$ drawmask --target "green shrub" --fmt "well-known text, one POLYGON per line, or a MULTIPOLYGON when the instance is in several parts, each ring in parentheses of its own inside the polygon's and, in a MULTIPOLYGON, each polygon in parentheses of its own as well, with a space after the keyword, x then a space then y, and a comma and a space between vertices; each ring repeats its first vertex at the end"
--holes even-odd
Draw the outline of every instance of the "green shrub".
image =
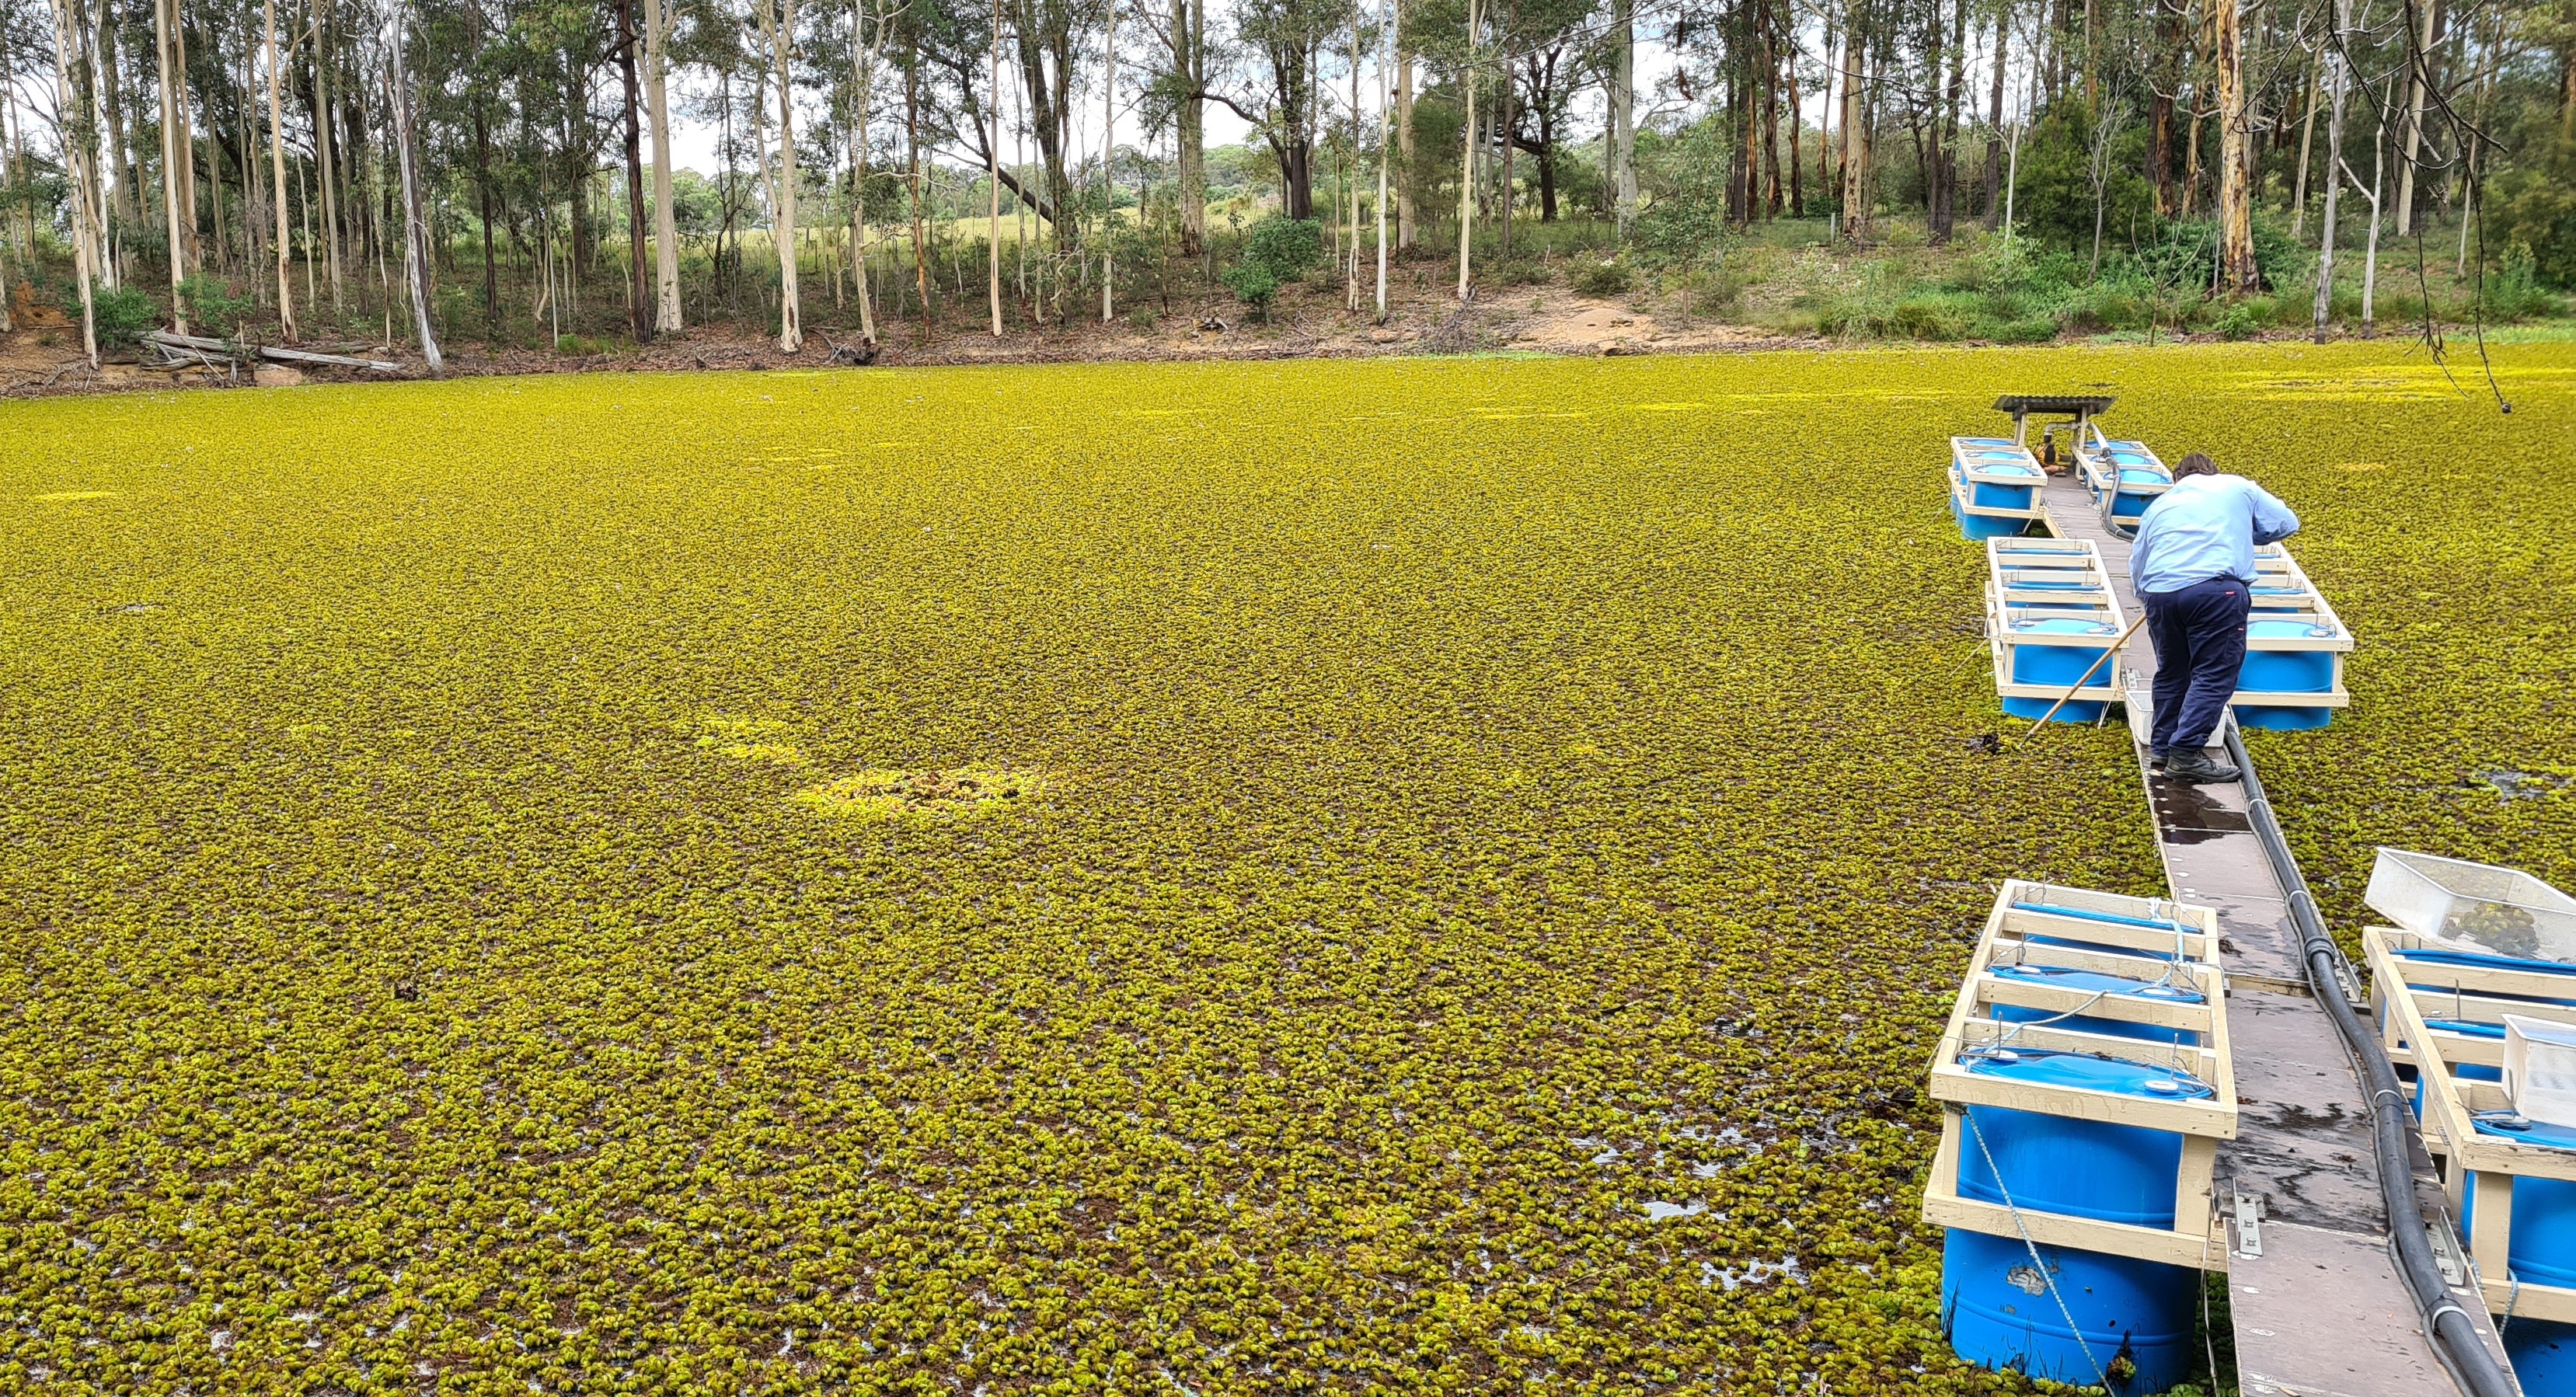
POLYGON ((1953 299, 1938 297, 1918 297, 1899 302, 1888 316, 1886 330, 1890 335, 1921 340, 1943 341, 1966 338, 1974 322, 1971 309, 1953 299))
POLYGON ((238 337, 241 323, 252 312, 253 304, 249 298, 233 294, 230 284, 220 276, 201 271, 184 279, 177 288, 179 298, 186 308, 192 331, 201 334, 238 337))
POLYGON ((2063 320, 2070 328, 2099 331, 2143 327, 2148 321, 2144 288, 2118 281, 2106 279, 2086 286, 2072 289, 2061 312, 2063 320))
POLYGON ((2216 321, 2214 328, 2225 340, 2241 341, 2252 337, 2262 329, 2268 318, 2268 305, 2259 307, 2254 300, 2234 302, 2216 321))
POLYGON ((1971 337, 2002 343, 2045 343, 2055 340, 2059 327, 2052 317, 2036 316, 2024 319, 2007 320, 1981 319, 1972 328, 1971 337))
POLYGON ((1274 215, 1256 221, 1246 235, 1238 261, 1266 267, 1276 278, 1284 281, 1301 275, 1322 262, 1323 256, 1319 224, 1313 219, 1296 220, 1274 215))
POLYGON ((1587 297, 1604 298, 1622 294, 1633 285, 1633 276, 1629 267, 1615 260, 1579 264, 1569 278, 1572 288, 1578 293, 1587 297))
MULTIPOLYGON (((2141 273, 2161 286, 2208 288, 2216 271, 2218 225, 2214 222, 2168 222, 2156 230, 2152 240, 2138 248, 2133 259, 2141 273)), ((2252 237, 2258 276, 2264 287, 2279 288, 2305 276, 2313 266, 2314 256, 2271 219, 2259 217, 2252 222, 2252 237)))
MULTIPOLYGON (((91 294, 91 311, 97 342, 102 348, 127 346, 138 342, 145 332, 158 327, 163 318, 160 306, 146 291, 132 285, 113 287, 94 285, 91 294)), ((75 323, 82 319, 83 309, 76 285, 63 301, 62 308, 75 323)))
POLYGON ((1264 315, 1281 286, 1299 277, 1322 262, 1320 226, 1315 220, 1296 220, 1272 214, 1254 223, 1246 234, 1236 262, 1221 278, 1245 305, 1264 315))
POLYGON ((2508 246, 2499 271, 2484 282, 2485 314, 2490 319, 2508 321, 2547 317, 2562 313, 2564 306, 2562 299, 2539 284, 2534 251, 2528 243, 2516 242, 2508 246))
POLYGON ((1280 280, 1269 268, 1260 264, 1247 262, 1228 269, 1220 278, 1236 295, 1239 302, 1250 308, 1258 316, 1265 317, 1280 287, 1280 280))

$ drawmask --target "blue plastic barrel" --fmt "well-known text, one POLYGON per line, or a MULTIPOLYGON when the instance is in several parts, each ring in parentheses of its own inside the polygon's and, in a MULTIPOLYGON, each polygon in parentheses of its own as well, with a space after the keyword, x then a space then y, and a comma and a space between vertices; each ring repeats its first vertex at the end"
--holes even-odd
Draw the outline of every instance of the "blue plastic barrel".
POLYGON ((2526 1397, 2558 1397, 2562 1394, 2576 1394, 2576 1326, 2516 1317, 2499 1326, 2499 1336, 2526 1397))
MULTIPOLYGON (((2070 616, 2050 616, 2016 621, 2012 634, 2098 635, 2105 638, 2102 646, 2014 645, 2006 639, 2011 658, 2009 676, 2014 683, 2049 685, 2061 689, 2077 684, 2089 668, 2093 671, 2087 687, 2110 685, 2110 664, 2095 667, 2118 632, 2106 622, 2070 616)), ((2107 705, 2102 701, 2071 699, 2056 708, 2056 722, 2090 723, 2100 719, 2107 705)), ((2007 715, 2039 720, 2058 702, 2055 695, 2042 698, 2004 698, 2003 709, 2007 715)))
POLYGON ((2123 468, 2118 473, 2119 491, 2114 500, 2114 518, 2135 519, 2143 515, 2155 496, 2154 492, 2143 490, 2138 487, 2165 486, 2171 483, 2168 477, 2152 469, 2123 468))
POLYGON ((1970 504, 1978 507, 2023 510, 2030 508, 2039 482, 2039 472, 2025 464, 1985 462, 1975 464, 1979 474, 2030 477, 2031 484, 2010 484, 1971 478, 1970 504))
POLYGON ((1973 542, 1981 542, 1989 539, 2016 536, 2024 533, 2030 521, 2023 518, 1986 516, 1964 513, 1954 495, 1949 504, 1950 512, 1961 527, 1964 539, 1973 542))
MULTIPOLYGON (((2045 985, 2076 992, 2144 1001, 2180 1004, 2203 1004, 2206 998, 2193 988, 2148 979, 2052 965, 2021 964, 1989 966, 1989 973, 2005 981, 2045 985)), ((2050 1027, 2161 1044, 2195 1046, 2200 1042, 2198 1032, 2079 1013, 2060 1017, 2061 1011, 2019 1006, 1995 1005, 1994 1016, 1997 1021, 2027 1023, 2043 1022, 2050 1027)))
MULTIPOLYGON (((2524 1175, 2513 1177, 2507 1266, 2511 1276, 2527 1284, 2576 1288, 2576 1182, 2524 1175)), ((2528 1119, 2510 1112, 2488 1112, 2472 1117, 2473 1128, 2480 1134, 2530 1146, 2576 1151, 2576 1128, 2528 1119)), ((2463 1225, 2474 1231, 2474 1188, 2463 1211, 2463 1225)), ((2576 1362, 2567 1367, 2570 1384, 2565 1390, 2576 1394, 2576 1362)), ((2534 1392, 2561 1390, 2537 1387, 2526 1380, 2527 1389, 2534 1392)))
MULTIPOLYGON (((2190 1374, 2197 1275, 2192 1269, 2045 1245, 2037 1265, 2022 1240, 1951 1229, 1945 1241, 1942 1304, 1945 1334, 1962 1360, 2065 1382, 2090 1385, 2110 1376, 2116 1394, 2162 1392, 2190 1374)), ((2170 1132, 1981 1106, 1968 1107, 1957 1182, 1962 1196, 2023 1209, 2169 1229, 2183 1137, 2170 1132)), ((1960 1063, 1973 1073, 2165 1100, 2208 1099, 2213 1089, 2185 1073, 2111 1058, 2040 1050, 1986 1049, 1961 1054, 1960 1063)))
MULTIPOLYGON (((2505 1031, 2503 1025, 2453 1019, 2430 1019, 2425 1022, 2428 1029, 2445 1031, 2467 1037, 2495 1040, 2504 1039, 2505 1031)), ((2452 1075, 2461 1080, 2501 1081, 2501 1068, 2478 1064, 2462 1063, 2454 1067, 2452 1075)), ((2413 1094, 2413 1111, 2420 1121, 2426 1089, 2421 1078, 2423 1069, 2419 1066, 2413 1094)), ((2399 1047, 2412 1047, 2401 1038, 2399 1047)))
MULTIPOLYGON (((2249 648, 2240 669, 2238 689, 2266 693, 2325 693, 2333 689, 2335 664, 2333 654, 2320 651, 2262 651, 2249 648)), ((2238 705, 2234 710, 2240 726, 2274 730, 2306 730, 2328 725, 2333 710, 2327 707, 2238 705)), ((2248 641, 2270 638, 2315 638, 2325 633, 2306 622, 2293 619, 2256 617, 2248 622, 2248 641)))

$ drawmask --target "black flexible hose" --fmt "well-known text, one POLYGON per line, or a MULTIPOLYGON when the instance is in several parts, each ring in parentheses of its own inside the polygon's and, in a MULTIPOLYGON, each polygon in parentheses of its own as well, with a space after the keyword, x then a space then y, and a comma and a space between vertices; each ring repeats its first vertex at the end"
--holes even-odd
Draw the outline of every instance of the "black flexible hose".
POLYGON ((2331 1016, 2364 1081, 2375 1132, 2377 1171, 2399 1269, 2414 1298, 2438 1354, 2468 1397, 2512 1397, 2519 1389, 2484 1342, 2472 1317, 2453 1298, 2441 1275, 2416 1193, 2410 1162, 2407 1099, 2388 1057, 2345 997, 2339 971, 2349 971, 2286 844, 2239 734, 2229 729, 2226 750, 2239 769, 2253 824, 2285 892, 2301 938, 2310 990, 2331 1016))

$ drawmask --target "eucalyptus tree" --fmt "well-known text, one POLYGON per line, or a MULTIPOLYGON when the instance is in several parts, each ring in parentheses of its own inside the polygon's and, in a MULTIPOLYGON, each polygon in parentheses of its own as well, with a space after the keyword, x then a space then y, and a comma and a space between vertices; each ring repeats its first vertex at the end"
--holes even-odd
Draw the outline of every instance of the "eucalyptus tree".
POLYGON ((1235 12, 1236 37, 1243 56, 1243 86, 1213 94, 1251 125, 1276 159, 1281 173, 1281 212, 1291 219, 1314 217, 1313 179, 1324 86, 1320 65, 1326 44, 1346 27, 1351 11, 1347 0, 1238 0, 1235 12))

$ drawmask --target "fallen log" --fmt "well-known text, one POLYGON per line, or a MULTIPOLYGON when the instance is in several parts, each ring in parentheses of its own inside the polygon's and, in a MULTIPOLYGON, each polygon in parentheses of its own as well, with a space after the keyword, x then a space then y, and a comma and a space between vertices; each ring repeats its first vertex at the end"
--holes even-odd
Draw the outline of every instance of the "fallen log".
POLYGON ((201 356, 235 357, 242 348, 249 348, 262 358, 281 363, 349 367, 389 373, 402 371, 402 365, 392 362, 266 346, 239 346, 221 339, 156 330, 147 332, 144 339, 167 348, 190 350, 201 356))
POLYGON ((263 346, 257 352, 263 357, 276 362, 361 368, 381 372, 402 372, 402 366, 394 362, 263 346))

